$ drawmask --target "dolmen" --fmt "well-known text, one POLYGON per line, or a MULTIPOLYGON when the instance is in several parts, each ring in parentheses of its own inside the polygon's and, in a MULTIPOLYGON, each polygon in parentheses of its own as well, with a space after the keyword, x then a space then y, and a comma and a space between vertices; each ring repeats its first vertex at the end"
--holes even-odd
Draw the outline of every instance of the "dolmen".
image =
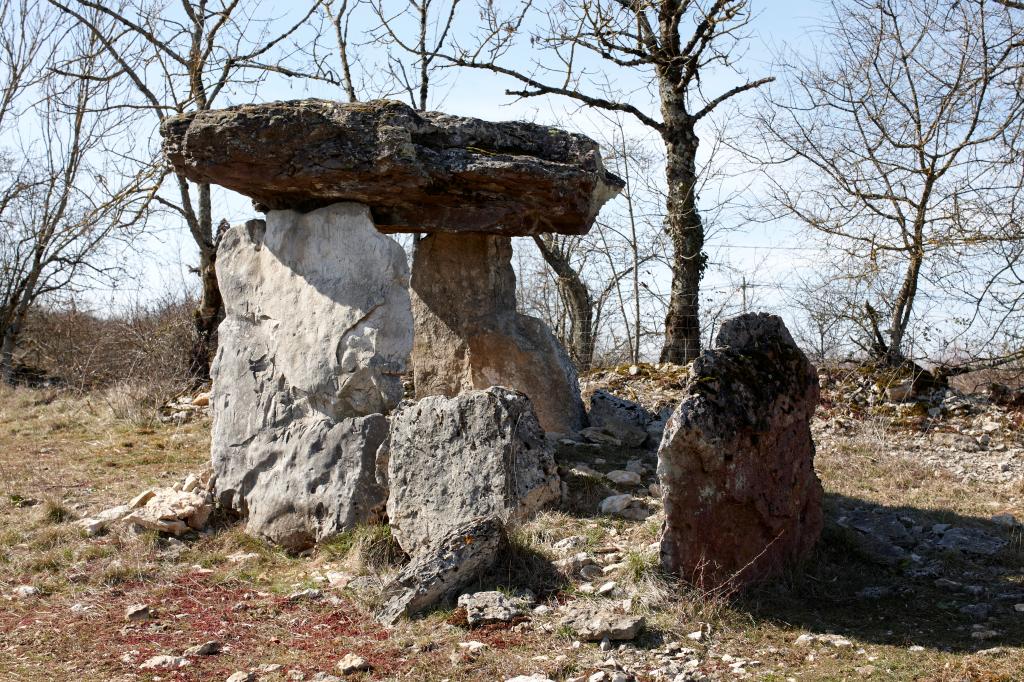
POLYGON ((164 151, 175 172, 195 182, 217 184, 250 197, 265 217, 229 228, 220 241, 216 266, 226 310, 212 372, 212 453, 217 503, 246 517, 248 532, 297 551, 356 525, 389 519, 396 540, 413 559, 389 590, 382 619, 389 622, 453 593, 501 550, 500 529, 559 497, 559 479, 545 432, 573 433, 585 424, 576 374, 563 348, 544 323, 517 312, 511 237, 543 233, 584 234, 623 183, 604 169, 597 144, 584 136, 526 122, 497 123, 415 110, 394 100, 344 104, 319 99, 238 106, 171 117, 163 123, 164 151), (411 273, 403 249, 388 233, 415 233, 411 273), (412 369, 416 402, 403 401, 402 376, 412 369))

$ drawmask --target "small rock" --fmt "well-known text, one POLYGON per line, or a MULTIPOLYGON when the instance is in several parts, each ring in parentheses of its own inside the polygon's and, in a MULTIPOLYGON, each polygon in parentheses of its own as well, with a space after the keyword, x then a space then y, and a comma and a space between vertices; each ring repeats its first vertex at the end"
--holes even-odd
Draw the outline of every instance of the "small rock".
POLYGON ((999 431, 1001 427, 999 423, 995 421, 990 420, 984 422, 981 426, 982 432, 986 434, 993 434, 999 431))
POLYGON ((329 585, 333 587, 343 588, 347 586, 353 577, 348 574, 335 571, 328 571, 326 574, 326 578, 329 585))
POLYGON ((126 608, 125 613, 125 619, 130 622, 135 622, 155 620, 156 616, 154 612, 149 605, 143 604, 135 604, 126 608))
POLYGON ((1012 528, 1017 526, 1018 522, 1014 515, 1009 513, 1004 513, 991 516, 991 521, 996 524, 1002 526, 1012 528))
POLYGON ((75 522, 75 525, 81 528, 87 537, 94 537, 102 533, 106 525, 102 520, 94 518, 84 518, 75 522))
POLYGON ((237 564, 259 559, 260 555, 255 552, 238 552, 229 555, 226 557, 229 562, 237 564))
POLYGON ((963 606, 958 610, 963 614, 968 615, 977 620, 983 620, 987 618, 991 612, 991 605, 983 603, 976 604, 971 604, 963 606))
POLYGON ((1024 603, 1018 603, 1014 605, 1014 610, 1019 613, 1024 613, 1024 603))
POLYGON ((511 621, 515 618, 524 614, 526 606, 524 600, 510 597, 498 591, 487 591, 461 595, 458 599, 458 606, 465 608, 467 616, 467 622, 472 628, 481 625, 511 621))
POLYGON ((908 648, 909 651, 916 652, 920 652, 925 650, 926 649, 922 646, 918 645, 913 645, 908 648))
POLYGON ((564 554, 587 544, 587 538, 577 535, 573 536, 570 536, 556 542, 552 545, 553 549, 564 554))
POLYGON ((191 405, 198 407, 205 407, 209 405, 211 396, 209 392, 205 392, 197 394, 192 400, 191 405))
POLYGON ((127 506, 132 509, 136 509, 143 506, 155 496, 155 491, 151 490, 147 490, 137 495, 129 502, 127 506))
POLYGON ((587 566, 595 563, 594 558, 584 552, 581 552, 564 559, 553 562, 553 565, 558 569, 568 574, 573 574, 577 573, 587 566))
POLYGON ((621 495, 616 495, 607 497, 600 503, 599 510, 601 514, 618 514, 624 511, 632 503, 633 499, 632 495, 626 494, 621 495))
POLYGON ((641 506, 634 506, 630 506, 618 513, 619 516, 626 519, 638 521, 642 521, 646 519, 651 515, 651 511, 641 506))
POLYGON ((610 594, 617 588, 617 583, 613 581, 608 581, 603 584, 597 589, 596 594, 599 596, 605 596, 610 594))
POLYGON ((226 682, 256 682, 256 675, 250 672, 238 671, 226 678, 226 682))
POLYGON ((530 675, 522 675, 506 679, 505 682, 553 682, 555 681, 539 673, 535 673, 530 675))
POLYGON ((884 586, 870 586, 862 589, 857 592, 858 598, 869 600, 875 600, 880 599, 891 594, 892 592, 891 588, 884 586))
POLYGON ((283 665, 279 664, 260 664, 256 669, 256 673, 267 674, 272 674, 278 672, 283 669, 283 665))
POLYGON ((19 585, 12 590, 12 594, 15 598, 22 599, 38 596, 40 592, 36 587, 29 585, 19 585))
POLYGON ((603 427, 588 427, 580 430, 579 435, 589 442, 603 445, 618 446, 622 445, 622 441, 603 427))
POLYGON ((184 653, 187 656, 208 656, 217 654, 221 652, 222 646, 220 642, 213 640, 187 648, 184 653))
POLYGON ((182 483, 181 490, 183 492, 191 492, 200 486, 200 479, 195 474, 189 473, 182 483))
POLYGON ((686 637, 691 640, 699 642, 704 639, 704 634, 702 630, 698 630, 687 634, 686 637))
POLYGON ((831 634, 826 634, 818 635, 805 633, 801 635, 795 640, 795 644, 800 645, 807 645, 816 642, 830 644, 837 648, 845 648, 852 647, 853 643, 849 640, 839 635, 831 634))
POLYGON ((611 650, 612 646, 611 641, 606 637, 601 640, 599 647, 602 652, 606 652, 611 650))
POLYGON ((622 485, 639 485, 641 482, 641 477, 637 472, 622 470, 613 470, 605 475, 608 479, 617 484, 622 485))
POLYGON ((660 485, 656 483, 653 483, 648 487, 648 491, 651 497, 658 498, 662 498, 662 489, 660 485))
POLYGON ((291 602, 306 601, 312 601, 320 599, 323 595, 322 591, 318 589, 306 589, 304 590, 298 591, 288 595, 287 600, 291 602))
POLYGON ((593 580, 602 576, 603 576, 603 568, 593 564, 589 564, 580 569, 580 575, 587 580, 593 580))
POLYGON ((959 527, 949 529, 937 543, 943 549, 956 550, 975 555, 988 556, 995 554, 1001 550, 1007 543, 1003 540, 977 530, 970 530, 959 527))
POLYGON ((631 640, 635 638, 644 625, 643 617, 615 613, 608 609, 592 606, 585 606, 580 608, 573 609, 562 619, 561 624, 570 628, 583 640, 598 642, 605 638, 618 641, 631 640))
POLYGON ((910 399, 913 394, 913 380, 906 380, 902 382, 891 386, 886 389, 886 399, 890 402, 902 402, 910 399))
POLYGON ((466 642, 461 642, 457 645, 469 654, 473 656, 477 655, 489 648, 487 644, 474 640, 466 642))
POLYGON ((183 668, 190 664, 189 660, 183 657, 168 655, 157 655, 148 659, 140 665, 140 669, 165 669, 170 670, 183 668))
POLYGON ((370 670, 371 667, 367 661, 361 657, 350 652, 339 660, 336 667, 344 676, 352 673, 370 670))

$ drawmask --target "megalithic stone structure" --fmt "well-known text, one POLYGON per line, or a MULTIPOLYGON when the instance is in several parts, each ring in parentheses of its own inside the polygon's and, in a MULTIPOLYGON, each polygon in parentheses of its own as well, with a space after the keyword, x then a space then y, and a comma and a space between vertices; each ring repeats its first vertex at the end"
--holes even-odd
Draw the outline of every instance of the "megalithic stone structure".
POLYGON ((604 169, 597 144, 584 136, 521 121, 496 123, 432 112, 418 112, 401 103, 385 100, 346 105, 317 99, 241 106, 168 118, 162 126, 165 153, 176 171, 195 181, 215 183, 247 195, 263 210, 311 210, 343 201, 365 204, 378 231, 429 234, 417 245, 412 278, 416 335, 413 366, 417 397, 454 394, 499 384, 520 390, 531 398, 542 426, 548 431, 567 432, 583 427, 584 413, 575 373, 558 341, 541 321, 516 313, 510 237, 547 233, 584 234, 589 230, 601 206, 621 189, 623 183, 604 169))
POLYGON ((387 414, 401 397, 400 379, 412 347, 417 396, 451 396, 500 384, 528 395, 541 425, 547 431, 569 432, 583 426, 584 414, 575 373, 557 339, 541 321, 517 313, 510 237, 544 233, 585 234, 602 206, 622 188, 622 182, 604 169, 597 144, 584 136, 530 123, 485 121, 415 110, 389 100, 344 104, 319 99, 247 105, 168 117, 161 126, 165 154, 176 172, 193 181, 217 184, 251 197, 266 219, 230 229, 222 244, 217 266, 228 313, 220 331, 221 346, 214 364, 213 457, 220 503, 248 515, 250 531, 296 549, 381 514, 386 491, 375 451, 386 453, 387 414), (385 233, 427 233, 417 244, 409 302, 405 254, 385 233))

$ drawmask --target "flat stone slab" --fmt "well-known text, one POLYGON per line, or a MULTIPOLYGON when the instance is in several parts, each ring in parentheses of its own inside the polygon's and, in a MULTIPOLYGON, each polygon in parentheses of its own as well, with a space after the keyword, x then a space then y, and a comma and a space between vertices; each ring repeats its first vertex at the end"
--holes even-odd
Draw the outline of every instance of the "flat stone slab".
POLYGON ((194 182, 214 183, 252 197, 260 210, 277 209, 310 210, 346 200, 369 205, 377 228, 385 232, 486 232, 511 236, 545 233, 584 234, 589 230, 601 206, 622 188, 622 181, 604 169, 597 142, 581 135, 527 122, 492 122, 431 112, 418 112, 403 103, 387 100, 353 104, 311 99, 230 107, 222 110, 193 112, 169 118, 161 125, 164 152, 176 171, 194 182))

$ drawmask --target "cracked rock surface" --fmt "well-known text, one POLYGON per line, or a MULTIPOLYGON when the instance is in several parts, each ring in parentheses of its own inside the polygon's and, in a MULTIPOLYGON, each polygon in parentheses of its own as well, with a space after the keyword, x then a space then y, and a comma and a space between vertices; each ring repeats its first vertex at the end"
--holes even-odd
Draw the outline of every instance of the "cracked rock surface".
POLYGON ((582 235, 589 230, 601 206, 624 186, 621 180, 604 170, 597 142, 581 135, 526 122, 491 122, 433 112, 418 112, 403 103, 388 100, 354 103, 311 99, 236 106, 220 110, 195 112, 168 118, 161 127, 165 154, 177 172, 194 181, 214 183, 252 197, 259 208, 310 210, 345 200, 367 204, 379 229, 389 232, 486 232, 511 236, 553 232, 582 235))
POLYGON ((376 451, 388 436, 386 413, 402 399, 401 379, 412 345, 412 317, 407 289, 408 269, 402 247, 374 228, 367 207, 347 202, 303 214, 291 211, 273 211, 266 219, 230 228, 222 239, 217 266, 227 316, 219 329, 219 349, 214 365, 212 452, 217 498, 224 507, 249 516, 248 532, 299 550, 330 535, 380 516, 387 492, 376 480, 376 451))
POLYGON ((798 348, 780 317, 763 313, 748 313, 724 321, 713 345, 693 362, 681 401, 668 422, 657 458, 666 516, 661 543, 662 564, 685 579, 704 584, 748 583, 774 575, 805 557, 819 538, 823 524, 822 487, 813 467, 815 450, 809 424, 818 403, 819 387, 816 369, 798 348))

